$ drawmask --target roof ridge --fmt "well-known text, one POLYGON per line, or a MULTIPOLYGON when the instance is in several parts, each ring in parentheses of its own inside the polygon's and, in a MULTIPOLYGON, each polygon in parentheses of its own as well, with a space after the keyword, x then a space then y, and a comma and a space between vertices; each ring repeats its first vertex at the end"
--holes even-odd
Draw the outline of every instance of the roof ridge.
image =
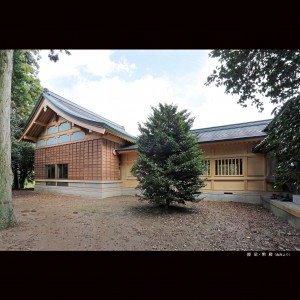
POLYGON ((50 95, 51 96, 53 96, 61 100, 66 102, 71 105, 88 113, 94 116, 102 119, 107 122, 112 124, 115 126, 116 126, 125 131, 125 127, 110 120, 91 111, 69 100, 51 91, 46 88, 45 88, 43 92, 50 95))

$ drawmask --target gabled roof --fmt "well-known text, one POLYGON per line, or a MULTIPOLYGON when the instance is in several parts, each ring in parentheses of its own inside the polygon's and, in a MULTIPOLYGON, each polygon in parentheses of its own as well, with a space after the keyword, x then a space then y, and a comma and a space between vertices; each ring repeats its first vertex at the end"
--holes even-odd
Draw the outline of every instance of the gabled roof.
POLYGON ((271 122, 271 118, 267 120, 257 121, 241 123, 222 126, 211 127, 207 128, 197 129, 191 130, 191 133, 195 134, 199 136, 198 143, 203 143, 220 141, 233 140, 247 139, 252 138, 263 138, 266 134, 264 131, 265 127, 271 122))
MULTIPOLYGON (((212 127, 199 129, 194 129, 189 132, 198 136, 198 143, 202 143, 222 141, 237 140, 253 138, 263 138, 267 135, 264 131, 265 127, 270 123, 272 119, 267 119, 269 120, 256 121, 229 125, 212 127)), ((138 149, 137 145, 132 145, 117 149, 118 152, 134 150, 138 149)))
MULTIPOLYGON (((35 114, 42 114, 41 105, 44 107, 48 107, 56 113, 60 115, 69 121, 71 121, 85 128, 90 129, 103 134, 107 131, 124 139, 133 143, 136 139, 135 137, 126 132, 124 127, 86 109, 46 89, 45 88, 43 92, 40 96, 33 110, 24 127, 22 139, 26 139, 25 136, 34 122, 42 124, 42 122, 36 119, 40 117, 35 114)), ((49 117, 45 117, 41 116, 40 119, 43 119, 43 123, 49 121, 49 117)), ((34 131, 36 137, 38 130, 34 131)))

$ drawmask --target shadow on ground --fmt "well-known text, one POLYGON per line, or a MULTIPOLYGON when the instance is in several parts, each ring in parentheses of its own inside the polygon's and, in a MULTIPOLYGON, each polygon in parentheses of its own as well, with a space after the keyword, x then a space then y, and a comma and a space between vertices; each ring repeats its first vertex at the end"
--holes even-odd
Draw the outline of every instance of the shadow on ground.
POLYGON ((165 205, 160 204, 146 203, 142 203, 130 207, 125 210, 132 212, 130 213, 134 214, 143 215, 144 217, 157 215, 155 216, 176 215, 184 215, 197 213, 199 212, 197 208, 193 207, 188 207, 184 205, 176 204, 171 204, 168 210, 167 208, 166 210, 165 205))

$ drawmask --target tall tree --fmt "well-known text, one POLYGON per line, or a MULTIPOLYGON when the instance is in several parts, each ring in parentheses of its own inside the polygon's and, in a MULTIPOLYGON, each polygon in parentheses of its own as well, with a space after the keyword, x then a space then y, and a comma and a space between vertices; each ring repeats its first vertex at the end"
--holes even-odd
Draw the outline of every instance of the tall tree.
POLYGON ((277 106, 274 109, 275 119, 268 128, 268 134, 265 143, 265 151, 272 151, 278 162, 276 169, 276 186, 290 185, 292 191, 300 192, 300 138, 299 134, 300 126, 300 120, 299 116, 300 108, 299 94, 300 90, 300 49, 282 49, 278 50, 274 49, 253 49, 251 50, 214 50, 210 52, 209 56, 213 58, 218 58, 219 64, 213 72, 207 79, 206 85, 216 82, 216 86, 225 86, 225 93, 235 94, 239 95, 239 103, 246 108, 248 101, 257 107, 259 111, 263 110, 263 101, 260 96, 269 98, 270 102, 277 106))
POLYGON ((11 159, 11 145, 10 122, 11 87, 12 78, 13 56, 13 50, 0 50, 0 229, 15 225, 16 224, 16 220, 13 209, 12 202, 12 182, 11 159))
POLYGON ((198 176, 203 173, 202 152, 198 147, 196 137, 189 132, 192 126, 194 119, 189 117, 190 113, 185 110, 177 111, 177 106, 173 105, 159 104, 159 108, 152 107, 153 113, 148 119, 144 125, 139 124, 140 135, 137 142, 138 148, 138 159, 134 164, 132 170, 133 175, 136 176, 139 182, 138 188, 146 199, 159 203, 165 203, 167 209, 172 202, 184 203, 188 201, 198 202, 200 199, 196 197, 200 194, 200 190, 204 185, 204 181, 198 176))
POLYGON ((27 176, 29 181, 33 179, 34 159, 34 147, 32 143, 18 141, 22 133, 22 128, 26 120, 29 116, 39 96, 43 89, 37 76, 39 67, 38 63, 39 57, 39 50, 26 50, 18 49, 14 50, 13 61, 13 68, 11 94, 11 140, 12 144, 11 149, 12 154, 11 163, 13 175, 13 189, 25 188, 24 187, 25 180, 27 176))
MULTIPOLYGON (((15 224, 16 224, 16 220, 13 209, 12 202, 12 182, 11 159, 11 137, 10 126, 11 104, 11 91, 12 79, 13 57, 13 50, 0 50, 0 228, 6 228, 15 224)), ((49 59, 55 62, 57 61, 55 51, 51 49, 49 59)), ((69 51, 65 50, 66 54, 70 55, 69 51)))

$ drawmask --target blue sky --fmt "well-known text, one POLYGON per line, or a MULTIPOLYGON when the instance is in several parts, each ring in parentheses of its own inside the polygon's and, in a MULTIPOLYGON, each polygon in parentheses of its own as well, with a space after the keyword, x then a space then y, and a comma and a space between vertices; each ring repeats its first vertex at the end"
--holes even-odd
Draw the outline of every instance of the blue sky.
POLYGON ((271 112, 274 107, 266 99, 264 113, 259 113, 256 108, 250 105, 246 109, 237 104, 238 97, 224 94, 225 88, 212 85, 205 87, 204 83, 218 62, 208 57, 209 50, 71 50, 71 56, 61 55, 57 63, 50 62, 48 56, 49 50, 43 50, 41 54, 39 77, 43 86, 56 93, 100 115, 124 126, 128 132, 134 135, 139 135, 138 122, 143 123, 151 112, 150 106, 157 106, 159 102, 177 104, 179 109, 187 109, 195 119, 193 129, 238 123, 272 118, 271 112))
POLYGON ((150 73, 154 76, 168 76, 172 77, 181 76, 188 73, 195 71, 200 68, 205 63, 207 56, 206 51, 184 50, 134 50, 126 50, 122 51, 116 51, 112 54, 111 59, 118 61, 124 57, 130 62, 134 62, 135 66, 135 70, 132 79, 144 76, 150 73))

